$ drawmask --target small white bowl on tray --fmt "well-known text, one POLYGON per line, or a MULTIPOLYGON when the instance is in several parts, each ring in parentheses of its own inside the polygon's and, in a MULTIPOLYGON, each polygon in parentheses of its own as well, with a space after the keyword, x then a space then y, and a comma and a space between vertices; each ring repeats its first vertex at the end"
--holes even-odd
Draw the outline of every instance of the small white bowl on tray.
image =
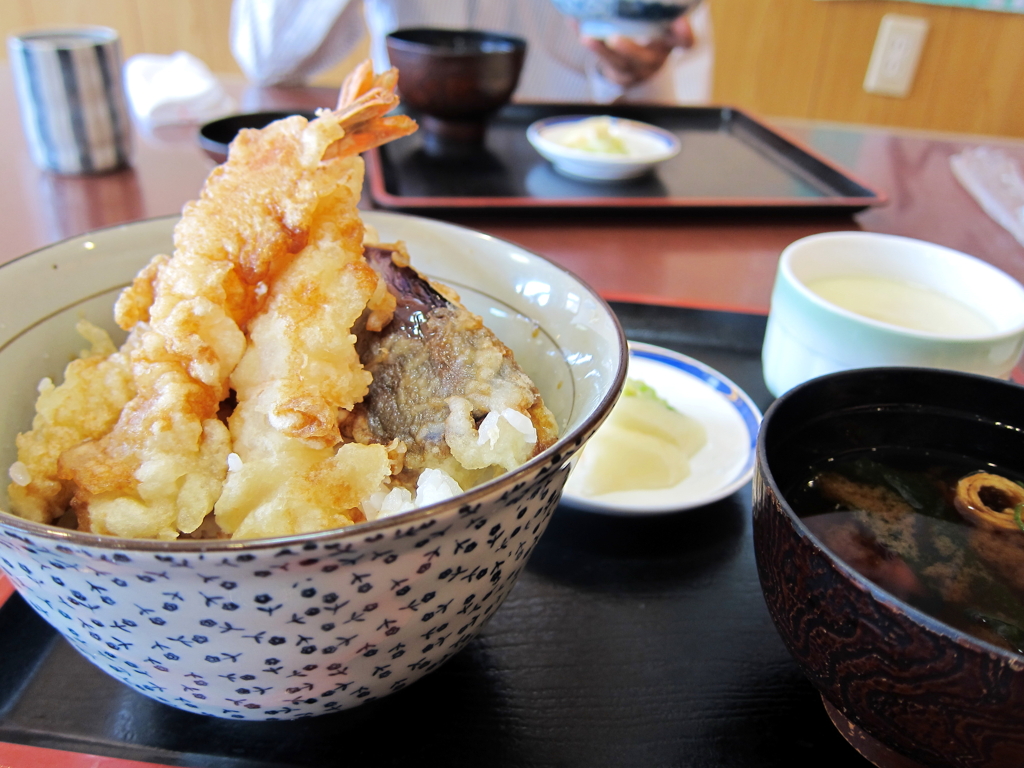
POLYGON ((619 491, 597 495, 586 495, 577 472, 570 476, 563 493, 562 503, 574 509, 612 515, 635 516, 667 514, 704 506, 727 497, 750 481, 753 473, 756 441, 762 414, 747 394, 725 376, 701 362, 671 350, 645 343, 629 341, 628 378, 642 380, 674 409, 696 420, 704 427, 707 437, 705 445, 690 458, 690 474, 675 486, 660 489, 619 491))
POLYGON ((670 131, 639 121, 606 116, 580 115, 566 115, 545 118, 532 123, 527 130, 527 139, 540 155, 551 162, 557 171, 569 177, 600 181, 616 181, 634 178, 649 172, 658 164, 678 154, 681 147, 679 139, 670 131), (581 123, 596 117, 609 120, 608 129, 629 149, 627 154, 594 151, 566 146, 560 142, 568 133, 578 129, 581 123))

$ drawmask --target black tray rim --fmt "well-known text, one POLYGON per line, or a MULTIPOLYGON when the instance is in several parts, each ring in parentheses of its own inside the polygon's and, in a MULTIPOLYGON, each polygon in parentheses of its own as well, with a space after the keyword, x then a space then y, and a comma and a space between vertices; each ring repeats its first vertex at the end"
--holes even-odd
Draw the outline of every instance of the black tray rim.
POLYGON ((387 189, 383 155, 386 147, 376 147, 365 153, 368 187, 373 203, 382 208, 400 211, 453 210, 649 209, 653 210, 676 209, 760 209, 829 210, 856 211, 888 204, 889 200, 885 192, 870 185, 842 166, 784 131, 769 125, 746 110, 728 105, 690 106, 637 103, 618 105, 542 102, 516 102, 509 107, 517 110, 536 109, 539 117, 565 113, 596 114, 609 113, 635 119, 637 112, 655 110, 708 115, 718 114, 722 120, 742 122, 786 149, 789 157, 796 157, 820 166, 823 172, 837 176, 846 183, 866 190, 864 195, 836 195, 817 198, 793 197, 673 197, 535 198, 527 196, 482 197, 426 196, 406 196, 394 194, 387 189))

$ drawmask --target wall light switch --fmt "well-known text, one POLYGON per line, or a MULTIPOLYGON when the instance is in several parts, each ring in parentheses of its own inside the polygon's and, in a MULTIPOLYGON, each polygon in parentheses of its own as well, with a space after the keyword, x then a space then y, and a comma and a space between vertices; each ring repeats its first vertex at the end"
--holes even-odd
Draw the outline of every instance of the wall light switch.
POLYGON ((863 87, 866 92, 903 97, 909 95, 929 26, 928 20, 922 18, 890 13, 883 16, 873 50, 863 87))

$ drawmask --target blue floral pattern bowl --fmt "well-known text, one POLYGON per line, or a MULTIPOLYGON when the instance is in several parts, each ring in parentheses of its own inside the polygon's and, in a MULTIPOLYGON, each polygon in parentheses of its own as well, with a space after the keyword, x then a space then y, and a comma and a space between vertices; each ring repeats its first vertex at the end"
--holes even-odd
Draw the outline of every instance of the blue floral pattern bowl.
POLYGON ((566 456, 558 452, 514 484, 448 507, 353 530, 306 537, 300 541, 258 542, 216 546, 164 547, 75 535, 38 535, 7 519, 0 523, 0 563, 29 604, 94 664, 147 696, 180 709, 235 719, 290 719, 348 708, 399 690, 441 664, 470 640, 508 594, 556 506, 568 469, 566 456))
MULTIPOLYGON (((467 304, 511 346, 560 422, 562 438, 551 448, 516 470, 446 502, 342 529, 274 540, 204 540, 161 542, 119 539, 39 525, 0 512, 0 564, 25 600, 91 662, 141 693, 176 708, 219 717, 256 720, 301 718, 352 707, 402 689, 444 662, 472 638, 509 593, 556 506, 576 453, 608 413, 624 382, 627 354, 623 334, 609 307, 574 276, 518 246, 448 224, 394 214, 370 213, 364 215, 385 241, 404 240, 420 269, 455 286, 467 304)), ((68 240, 4 266, 0 290, 0 365, 6 373, 0 411, 0 462, 14 462, 14 433, 30 423, 36 383, 44 376, 59 377, 63 364, 78 348, 73 325, 81 315, 109 328, 112 299, 152 254, 169 250, 175 217, 117 227, 68 240)))

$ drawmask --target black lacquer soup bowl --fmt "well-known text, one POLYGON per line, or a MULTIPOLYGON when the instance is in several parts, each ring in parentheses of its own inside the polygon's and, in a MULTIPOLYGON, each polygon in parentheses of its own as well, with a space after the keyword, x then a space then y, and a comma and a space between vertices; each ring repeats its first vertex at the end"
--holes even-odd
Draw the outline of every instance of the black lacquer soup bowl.
MULTIPOLYGON (((903 560, 882 541, 859 539, 860 556, 834 543, 810 517, 798 518, 793 504, 813 485, 808 468, 851 456, 868 457, 858 466, 866 478, 878 468, 873 456, 925 456, 924 464, 956 456, 991 472, 1024 470, 1024 390, 1016 384, 978 376, 926 369, 889 368, 851 371, 815 379, 783 395, 766 413, 759 436, 754 491, 753 530, 759 578, 772 619, 797 664, 821 695, 833 721, 859 751, 880 766, 956 766, 960 768, 1007 768, 1024 765, 1024 655, 961 629, 911 604, 911 596, 924 592, 916 577, 905 575, 903 560), (864 560, 873 560, 887 589, 866 578, 864 560)), ((903 471, 882 470, 890 488, 882 493, 896 510, 920 504, 903 471)), ((984 531, 964 534, 1020 546, 1024 530, 984 531)), ((951 584, 978 558, 970 554, 943 572, 951 584)), ((984 618, 983 622, 1014 640, 1012 625, 984 618)), ((938 521, 934 526, 956 525, 952 519, 938 521)), ((932 492, 926 482, 919 488, 926 496, 932 492)))

